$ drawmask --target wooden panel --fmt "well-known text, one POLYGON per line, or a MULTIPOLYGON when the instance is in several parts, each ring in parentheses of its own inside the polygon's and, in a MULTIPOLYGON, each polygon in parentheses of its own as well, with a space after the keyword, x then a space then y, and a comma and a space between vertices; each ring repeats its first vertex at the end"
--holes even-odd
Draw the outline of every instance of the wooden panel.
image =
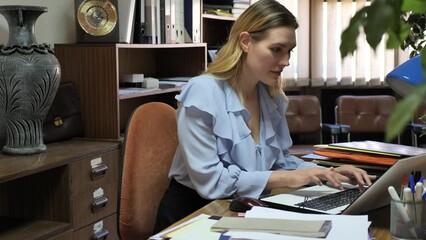
POLYGON ((118 126, 118 77, 117 50, 114 44, 94 44, 90 45, 86 44, 74 44, 70 45, 55 45, 55 53, 61 65, 62 76, 61 81, 66 82, 71 81, 75 83, 81 99, 82 107, 82 113, 85 135, 87 137, 117 139, 119 135, 118 126))
POLYGON ((76 230, 96 220, 104 217, 116 212, 117 205, 118 177, 118 162, 120 157, 120 153, 117 149, 116 151, 111 152, 85 160, 73 163, 70 168, 71 168, 72 179, 71 186, 71 197, 73 216, 73 225, 76 230), (91 206, 94 201, 94 192, 101 187, 104 192, 104 196, 108 198, 108 201, 105 207, 98 211, 94 212, 91 211, 91 206), (100 157, 102 161, 108 168, 104 175, 92 180, 92 173, 91 160, 100 157))
POLYGON ((94 238, 94 226, 95 224, 100 225, 102 224, 103 228, 104 231, 108 231, 108 234, 106 239, 119 239, 117 231, 117 216, 118 215, 114 214, 113 215, 106 217, 106 218, 96 222, 95 223, 90 225, 75 232, 74 233, 73 239, 84 240, 93 240, 94 238))
POLYGON ((48 240, 73 240, 73 230, 71 229, 66 231, 61 234, 57 235, 50 239, 48 240))

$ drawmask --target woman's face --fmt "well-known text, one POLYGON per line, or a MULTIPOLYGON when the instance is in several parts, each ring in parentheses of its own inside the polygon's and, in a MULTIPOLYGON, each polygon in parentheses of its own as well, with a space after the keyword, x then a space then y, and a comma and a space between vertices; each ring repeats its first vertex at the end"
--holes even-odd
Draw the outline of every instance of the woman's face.
POLYGON ((253 81, 259 81, 267 85, 272 86, 276 85, 277 79, 279 78, 284 67, 289 66, 289 61, 292 49, 296 46, 295 28, 289 27, 285 27, 283 26, 270 29, 265 32, 264 38, 258 41, 254 40, 247 32, 247 41, 242 40, 242 49, 246 52, 247 56, 245 64, 245 77, 249 76, 254 78, 253 81))

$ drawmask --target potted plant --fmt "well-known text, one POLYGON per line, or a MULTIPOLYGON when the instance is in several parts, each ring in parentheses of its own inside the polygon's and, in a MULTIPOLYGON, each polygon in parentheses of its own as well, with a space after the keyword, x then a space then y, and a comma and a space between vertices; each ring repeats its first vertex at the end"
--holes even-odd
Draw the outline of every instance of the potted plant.
MULTIPOLYGON (((363 29, 368 43, 375 50, 385 34, 387 35, 386 48, 391 49, 400 48, 404 49, 411 45, 413 49, 411 56, 421 54, 421 63, 423 70, 423 75, 426 76, 426 51, 423 47, 425 43, 426 17, 426 1, 422 0, 377 0, 372 2, 370 6, 366 6, 357 11, 355 15, 352 17, 348 27, 342 32, 340 50, 342 58, 354 52, 357 48, 356 41, 361 29, 363 29)), ((391 115, 386 127, 386 142, 394 139, 406 126, 410 120, 412 115, 423 101, 426 95, 426 81, 424 83, 414 88, 412 92, 399 101, 391 115)), ((426 115, 422 118, 426 120, 426 115)))

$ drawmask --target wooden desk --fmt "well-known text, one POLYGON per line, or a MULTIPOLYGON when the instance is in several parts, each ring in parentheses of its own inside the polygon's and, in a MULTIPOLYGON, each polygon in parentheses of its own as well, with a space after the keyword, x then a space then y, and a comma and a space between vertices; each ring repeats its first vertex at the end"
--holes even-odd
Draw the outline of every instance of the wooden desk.
MULTIPOLYGON (((372 225, 371 230, 374 237, 378 240, 391 240, 392 238, 389 232, 389 209, 390 208, 386 207, 381 209, 375 210, 368 214, 370 222, 372 220, 372 225)), ((229 200, 215 200, 202 208, 191 214, 186 217, 180 221, 172 225, 171 227, 175 226, 196 216, 203 213, 208 215, 231 216, 237 216, 236 212, 229 211, 229 200)))

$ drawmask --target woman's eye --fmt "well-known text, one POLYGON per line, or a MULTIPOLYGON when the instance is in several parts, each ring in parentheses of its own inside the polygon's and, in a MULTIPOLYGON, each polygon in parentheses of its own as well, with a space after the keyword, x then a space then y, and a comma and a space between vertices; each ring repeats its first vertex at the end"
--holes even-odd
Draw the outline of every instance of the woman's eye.
POLYGON ((271 50, 276 53, 280 52, 281 49, 279 48, 272 48, 271 50))

